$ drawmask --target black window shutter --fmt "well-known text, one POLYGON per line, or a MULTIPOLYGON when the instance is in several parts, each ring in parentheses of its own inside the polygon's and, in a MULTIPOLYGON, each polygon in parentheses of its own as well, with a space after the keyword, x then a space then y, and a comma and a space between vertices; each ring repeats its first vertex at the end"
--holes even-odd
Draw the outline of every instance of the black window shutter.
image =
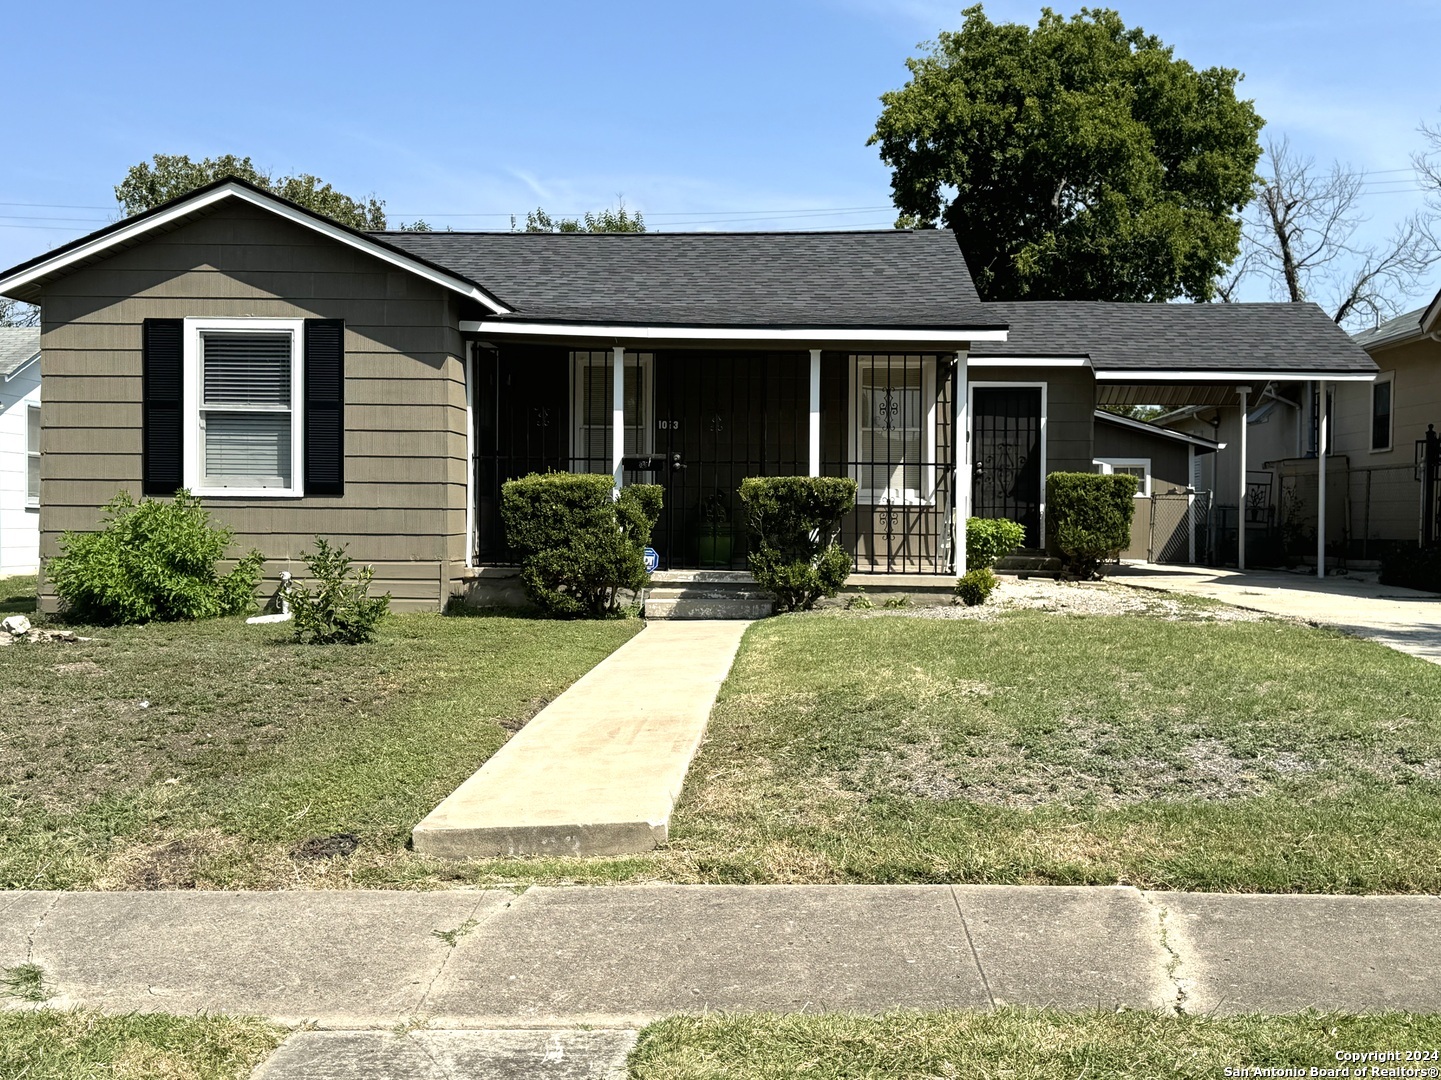
POLYGON ((344 332, 342 320, 305 320, 304 362, 305 392, 305 467, 305 496, 341 496, 344 492, 344 332))
POLYGON ((142 328, 142 494, 154 496, 173 496, 183 485, 183 319, 145 319, 142 328))

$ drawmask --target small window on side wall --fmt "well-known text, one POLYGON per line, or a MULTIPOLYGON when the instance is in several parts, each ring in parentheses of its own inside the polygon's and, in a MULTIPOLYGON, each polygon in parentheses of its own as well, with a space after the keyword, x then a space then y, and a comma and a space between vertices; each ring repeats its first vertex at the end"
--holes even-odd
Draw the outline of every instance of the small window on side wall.
POLYGON ((1136 497, 1149 497, 1151 493, 1151 459, 1139 459, 1108 458, 1106 459, 1096 459, 1094 463, 1103 474, 1119 474, 1135 476, 1137 480, 1136 497))
POLYGON ((38 506, 40 498, 41 407, 36 405, 27 406, 27 506, 38 506))
POLYGON ((1371 431, 1370 450, 1375 451, 1387 451, 1392 449, 1393 379, 1388 375, 1382 377, 1372 384, 1371 431))

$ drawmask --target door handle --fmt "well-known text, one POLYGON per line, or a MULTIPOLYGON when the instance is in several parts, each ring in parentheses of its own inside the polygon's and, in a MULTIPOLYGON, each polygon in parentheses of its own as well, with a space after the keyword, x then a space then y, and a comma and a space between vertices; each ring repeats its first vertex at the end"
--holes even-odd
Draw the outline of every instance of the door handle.
POLYGON ((671 461, 671 470, 674 472, 683 471, 688 467, 682 462, 680 453, 673 453, 671 461))

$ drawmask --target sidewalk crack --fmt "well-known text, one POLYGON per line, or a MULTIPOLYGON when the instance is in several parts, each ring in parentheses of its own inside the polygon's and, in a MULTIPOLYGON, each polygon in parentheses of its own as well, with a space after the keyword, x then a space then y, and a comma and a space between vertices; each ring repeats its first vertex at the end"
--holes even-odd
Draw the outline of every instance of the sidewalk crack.
POLYGON ((993 1010, 997 1007, 985 970, 982 964, 967 923, 954 885, 949 887, 970 951, 983 985, 989 1007, 993 1010))
POLYGON ((35 937, 39 934, 47 920, 63 897, 64 893, 56 893, 51 902, 27 933, 26 940, 25 963, 32 963, 35 937))
POLYGON ((1168 923, 1172 912, 1163 904, 1159 903, 1151 893, 1145 890, 1136 890, 1156 916, 1157 940, 1166 957, 1165 976, 1174 991, 1169 1010, 1180 1016, 1186 1015, 1186 1007, 1189 995, 1184 980, 1179 973, 1184 961, 1176 946, 1175 936, 1168 923))
POLYGON ((418 1048, 434 1066, 440 1076, 446 1080, 455 1080, 455 1075, 441 1062, 424 1042, 416 1037, 414 1032, 405 1032, 405 1038, 418 1048))
MULTIPOLYGON (((476 918, 487 896, 483 891, 477 898, 475 905, 469 911, 463 925, 467 924, 465 930, 465 934, 481 929, 498 918, 502 913, 509 910, 525 893, 518 894, 484 918, 476 918)), ((416 1015, 424 1015, 424 1010, 433 990, 459 946, 462 935, 457 935, 451 938, 441 935, 449 946, 441 962, 422 993, 416 1005, 416 1015)))

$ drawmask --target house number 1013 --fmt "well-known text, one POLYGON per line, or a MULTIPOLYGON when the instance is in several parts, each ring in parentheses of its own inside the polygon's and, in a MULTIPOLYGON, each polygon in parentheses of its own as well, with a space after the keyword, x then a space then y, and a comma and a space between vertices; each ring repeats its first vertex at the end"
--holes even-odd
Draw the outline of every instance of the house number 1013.
POLYGON ((678 430, 680 427, 680 420, 659 420, 657 424, 659 430, 678 430))

